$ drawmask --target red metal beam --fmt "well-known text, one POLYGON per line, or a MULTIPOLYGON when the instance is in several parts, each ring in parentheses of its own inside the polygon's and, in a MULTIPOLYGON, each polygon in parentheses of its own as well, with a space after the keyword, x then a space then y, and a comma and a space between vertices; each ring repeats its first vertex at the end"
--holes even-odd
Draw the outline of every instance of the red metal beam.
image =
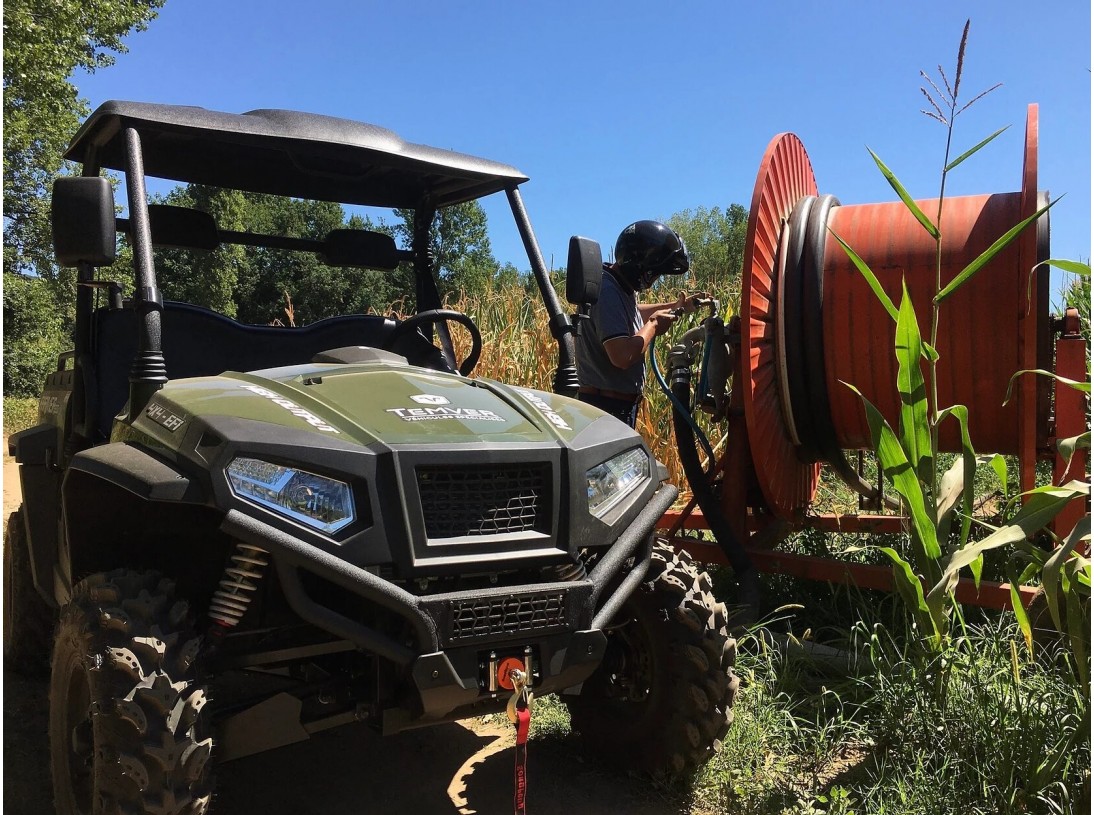
MULTIPOLYGON (((876 534, 899 533, 905 530, 905 517, 896 515, 856 514, 823 514, 808 516, 805 520, 805 527, 836 533, 872 533, 876 534)), ((709 526, 701 510, 697 507, 691 508, 686 507, 682 509, 669 509, 662 517, 657 528, 668 530, 708 530, 709 526)), ((749 515, 747 525, 749 531, 756 531, 767 523, 768 519, 749 515)))
MULTIPOLYGON (((873 589, 891 592, 895 589, 891 567, 845 562, 830 558, 781 552, 749 549, 749 554, 759 571, 834 583, 848 583, 864 589, 873 589)), ((956 599, 962 604, 1002 609, 1012 609, 1010 584, 982 581, 978 589, 972 579, 962 578, 955 590, 956 599)), ((678 537, 672 541, 675 546, 686 549, 699 562, 724 565, 728 562, 718 544, 678 537)), ((1018 589, 1023 607, 1029 607, 1037 590, 1031 587, 1022 586, 1018 589)))

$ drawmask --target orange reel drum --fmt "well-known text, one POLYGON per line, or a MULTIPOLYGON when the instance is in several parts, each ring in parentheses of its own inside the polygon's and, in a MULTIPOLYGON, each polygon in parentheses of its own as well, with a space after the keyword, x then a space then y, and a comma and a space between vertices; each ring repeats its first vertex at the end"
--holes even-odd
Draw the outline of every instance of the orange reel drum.
MULTIPOLYGON (((822 462, 827 462, 850 483, 856 479, 842 451, 873 447, 863 405, 844 382, 855 385, 897 428, 900 402, 896 387, 895 324, 829 230, 836 232, 869 265, 894 303, 900 305, 903 278, 914 301, 923 338, 929 342, 936 273, 936 243, 901 202, 842 206, 834 197, 820 195, 804 145, 791 133, 774 137, 761 163, 750 209, 742 291, 742 390, 747 435, 756 477, 768 508, 780 518, 801 524, 816 491, 822 462)), ((1046 214, 941 304, 938 334, 938 407, 968 406, 971 439, 977 451, 1019 455, 1024 489, 1031 486, 1035 459, 1048 445, 1050 380, 1029 375, 1018 378, 1007 406, 1003 404, 1012 375, 1021 369, 1052 369, 1052 325, 1048 310, 1048 267, 1034 267, 1049 257, 1049 232, 1046 214)), ((943 287, 1004 234, 1047 202, 1037 190, 1037 107, 1028 107, 1022 185, 1020 192, 946 198, 943 206, 941 280, 943 287)), ((940 445, 945 452, 961 450, 958 422, 946 421, 941 428, 940 445)), ((916 202, 929 219, 937 216, 937 200, 916 202)))

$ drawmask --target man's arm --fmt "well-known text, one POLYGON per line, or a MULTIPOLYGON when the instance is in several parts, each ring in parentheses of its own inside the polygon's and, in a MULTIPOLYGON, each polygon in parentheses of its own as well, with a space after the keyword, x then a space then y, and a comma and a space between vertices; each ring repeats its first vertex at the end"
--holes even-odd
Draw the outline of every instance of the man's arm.
MULTIPOLYGON (((636 334, 629 336, 620 336, 604 341, 603 346, 608 357, 612 364, 621 369, 627 369, 641 360, 655 337, 666 332, 676 320, 676 315, 670 308, 655 310, 648 316, 643 315, 644 323, 636 334)), ((641 313, 642 307, 638 307, 641 313)))

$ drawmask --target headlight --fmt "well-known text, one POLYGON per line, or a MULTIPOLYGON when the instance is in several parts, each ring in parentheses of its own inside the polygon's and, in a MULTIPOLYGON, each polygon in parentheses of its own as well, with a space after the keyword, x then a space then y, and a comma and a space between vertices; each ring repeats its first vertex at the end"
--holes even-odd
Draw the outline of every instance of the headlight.
POLYGON ((625 497, 639 487, 648 479, 650 472, 649 458, 642 448, 635 448, 610 459, 587 471, 588 497, 590 513, 599 518, 603 517, 625 497))
POLYGON ((238 457, 233 460, 226 470, 232 489, 236 496, 328 534, 338 531, 354 520, 355 512, 352 493, 348 484, 320 475, 254 458, 238 457))

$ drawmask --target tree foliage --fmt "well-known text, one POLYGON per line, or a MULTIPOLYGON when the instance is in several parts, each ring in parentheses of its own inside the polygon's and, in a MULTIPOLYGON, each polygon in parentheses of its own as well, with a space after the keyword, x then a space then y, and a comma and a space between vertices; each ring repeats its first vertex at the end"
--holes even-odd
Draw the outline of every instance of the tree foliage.
MULTIPOLYGON (((493 255, 488 234, 486 212, 478 201, 468 201, 436 212, 430 231, 430 246, 439 278, 441 294, 454 294, 460 291, 481 291, 488 281, 492 281, 501 269, 493 255)), ((410 245, 413 232, 413 210, 396 209, 395 214, 403 221, 394 227, 396 237, 406 246, 410 245)))
MULTIPOLYGON (((400 269, 393 273, 328 266, 312 253, 222 243, 215 251, 156 249, 157 276, 165 298, 203 305, 247 323, 260 324, 275 323, 302 325, 333 315, 385 310, 413 289, 410 269, 400 269)), ((198 209, 212 215, 220 229, 265 235, 321 240, 332 230, 344 228, 373 230, 392 234, 395 228, 356 214, 348 218, 338 203, 294 199, 222 189, 195 184, 177 188, 162 198, 162 203, 198 209)))
POLYGON ((724 291, 728 288, 739 292, 748 216, 747 210, 739 204, 731 204, 723 211, 720 207, 688 209, 672 215, 666 223, 683 238, 688 250, 691 268, 690 275, 696 289, 708 291, 724 291))
POLYGON ((97 0, 94 4, 76 0, 12 0, 4 3, 4 85, 3 118, 4 170, 3 178, 5 267, 9 269, 51 277, 53 270, 48 228, 48 194, 54 178, 62 171, 64 150, 89 108, 69 80, 77 68, 89 72, 112 65, 116 54, 127 52, 123 39, 130 32, 144 30, 166 0, 97 0))
POLYGON ((112 65, 115 55, 127 51, 123 38, 131 32, 144 30, 166 0, 97 0, 93 4, 76 0, 11 0, 3 4, 4 36, 3 164, 4 226, 4 392, 15 396, 38 393, 45 373, 56 363, 56 353, 67 346, 73 315, 74 290, 72 273, 54 265, 49 224, 49 197, 54 179, 65 171, 63 153, 89 107, 69 80, 78 69, 89 72, 112 65))

